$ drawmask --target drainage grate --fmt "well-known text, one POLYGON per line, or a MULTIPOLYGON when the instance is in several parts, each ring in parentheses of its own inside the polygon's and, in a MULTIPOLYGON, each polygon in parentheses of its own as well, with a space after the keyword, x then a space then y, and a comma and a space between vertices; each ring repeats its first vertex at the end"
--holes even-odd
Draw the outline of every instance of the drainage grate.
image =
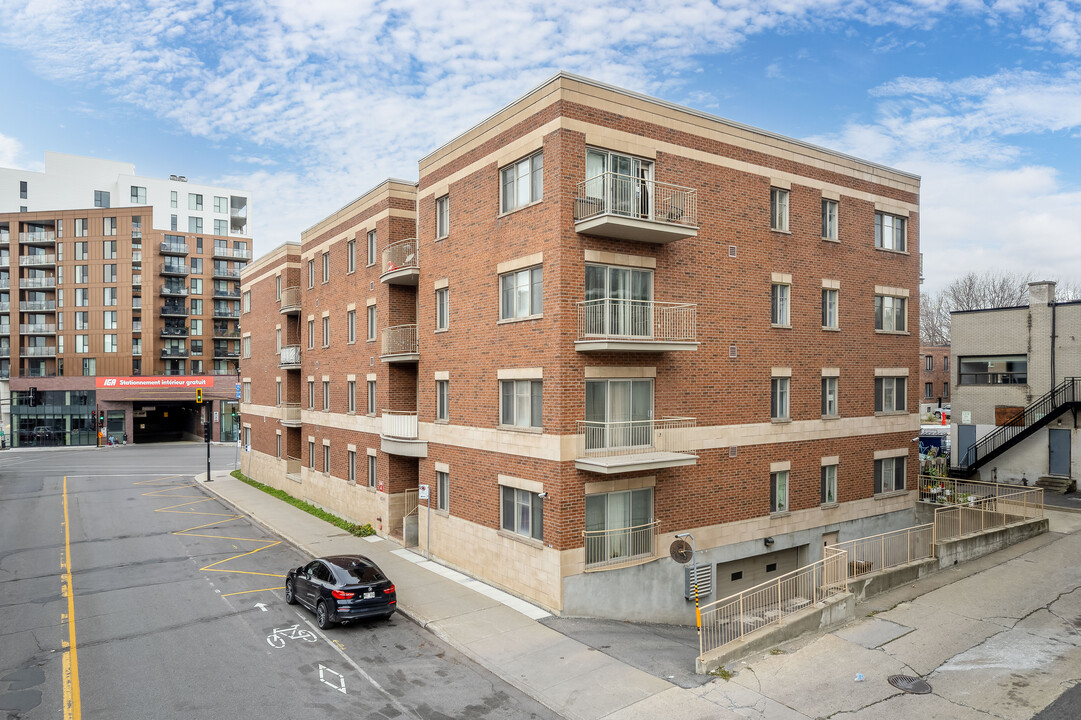
POLYGON ((932 690, 931 686, 923 679, 916 677, 904 675, 893 675, 888 677, 889 684, 907 693, 916 694, 929 694, 932 690))

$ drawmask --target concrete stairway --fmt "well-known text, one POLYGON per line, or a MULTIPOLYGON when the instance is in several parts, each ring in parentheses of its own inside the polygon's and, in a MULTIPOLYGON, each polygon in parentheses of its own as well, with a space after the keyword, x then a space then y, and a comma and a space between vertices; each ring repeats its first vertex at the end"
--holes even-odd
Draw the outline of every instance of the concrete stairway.
POLYGON ((1076 481, 1069 477, 1055 476, 1042 476, 1035 482, 1036 486, 1044 488, 1045 492, 1054 492, 1060 494, 1064 494, 1076 490, 1076 481))

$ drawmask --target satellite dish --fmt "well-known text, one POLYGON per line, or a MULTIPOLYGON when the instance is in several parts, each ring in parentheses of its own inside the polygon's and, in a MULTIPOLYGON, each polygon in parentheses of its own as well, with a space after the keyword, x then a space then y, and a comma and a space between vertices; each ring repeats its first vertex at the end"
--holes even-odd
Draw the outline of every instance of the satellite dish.
POLYGON ((673 560, 680 564, 687 564, 692 558, 692 549, 690 544, 684 539, 675 539, 670 547, 670 554, 673 560))

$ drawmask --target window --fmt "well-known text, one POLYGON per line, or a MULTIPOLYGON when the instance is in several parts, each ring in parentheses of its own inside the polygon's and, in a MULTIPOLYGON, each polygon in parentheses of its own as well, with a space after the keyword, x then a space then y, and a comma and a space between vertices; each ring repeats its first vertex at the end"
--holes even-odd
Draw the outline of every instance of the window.
POLYGON ((356 313, 354 309, 347 312, 347 342, 351 344, 355 343, 356 337, 355 329, 356 321, 356 313))
POLYGON ((330 409, 330 382, 325 379, 322 383, 323 410, 328 413, 330 409))
POLYGON ((356 381, 347 381, 347 412, 353 414, 356 410, 356 381))
POLYGON ((377 458, 373 455, 368 455, 368 487, 375 488, 377 487, 376 471, 377 467, 377 458))
POLYGON ((925 385, 925 393, 924 397, 927 399, 933 398, 933 383, 928 381, 925 385))
POLYGON ((275 277, 275 282, 276 300, 280 301, 282 293, 282 285, 281 281, 282 279, 280 275, 275 277))
POLYGON ((313 441, 308 441, 309 461, 309 468, 314 470, 315 464, 315 445, 313 441))
POLYGON ((367 233, 367 266, 371 266, 375 264, 376 260, 376 230, 372 230, 367 233))
POLYGON ((308 405, 309 409, 314 409, 315 405, 314 404, 315 396, 314 381, 310 379, 307 383, 308 389, 308 405))
POLYGON ((228 202, 227 197, 215 196, 213 200, 214 204, 214 212, 220 214, 224 214, 228 213, 228 202))
POLYGON ((875 213, 875 247, 883 249, 903 252, 906 251, 906 218, 885 213, 875 213))
POLYGON ((787 512, 789 509, 789 471, 784 471, 772 472, 770 475, 771 482, 770 493, 770 509, 771 513, 776 513, 787 512))
POLYGON ((86 288, 75 288, 75 307, 85 307, 89 306, 89 290, 86 288))
POLYGON ((315 272, 314 259, 308 260, 308 288, 310 289, 314 287, 315 281, 315 272))
POLYGON ((86 237, 88 234, 88 220, 85 218, 76 218, 75 220, 74 237, 86 237))
POLYGON ((330 334, 329 317, 325 316, 322 319, 322 347, 329 347, 330 341, 330 334))
MULTIPOLYGON (((202 275, 203 259, 201 258, 192 258, 190 261, 190 272, 195 275, 202 275)), ((201 252, 201 248, 197 251, 201 252)))
POLYGON ((115 236, 117 233, 117 224, 116 217, 105 217, 103 220, 103 236, 115 236))
POLYGON ((949 359, 950 359, 948 355, 942 357, 942 367, 943 371, 949 371, 949 359))
POLYGON ((178 216, 173 213, 170 217, 170 231, 178 231, 178 216))
POLYGON ((501 529, 540 541, 543 541, 543 501, 538 494, 516 488, 501 485, 501 529))
POLYGON ((243 312, 246 313, 251 313, 251 291, 245 291, 242 298, 243 312))
POLYGON ((20 199, 27 199, 28 195, 28 181, 20 181, 19 185, 20 189, 20 199))
POLYGON ((200 194, 189 193, 189 204, 188 206, 189 210, 202 211, 203 209, 203 196, 200 194))
POLYGON ((821 466, 821 504, 833 504, 838 502, 837 495, 837 465, 832 464, 821 466))
POLYGON ((314 328, 314 320, 310 319, 307 323, 307 338, 308 342, 307 345, 308 349, 314 349, 314 337, 315 333, 314 328))
POLYGON ((115 259, 117 256, 117 241, 113 240, 111 241, 103 241, 103 259, 115 259))
POLYGON ((347 273, 353 273, 355 270, 355 240, 351 240, 346 243, 347 266, 347 273))
POLYGON ((117 319, 118 314, 117 311, 103 311, 103 325, 104 329, 117 329, 117 319))
POLYGON ((653 380, 612 379, 608 380, 587 380, 585 404, 585 444, 587 450, 603 448, 647 447, 652 444, 653 392, 653 380))
POLYGON ((347 461, 348 465, 347 472, 347 479, 350 484, 356 484, 356 452, 350 449, 347 453, 347 461))
POLYGON ((949 382, 943 382, 943 397, 948 399, 949 395, 949 382))
POLYGON ((449 473, 441 471, 436 471, 437 499, 436 510, 449 511, 449 473))
POLYGON ((282 402, 282 385, 281 380, 276 380, 276 405, 280 406, 282 402))
POLYGON ((324 252, 322 255, 322 283, 328 283, 330 279, 330 269, 329 252, 324 252))
POLYGON ((775 283, 771 285, 771 325, 781 327, 790 327, 790 312, 789 308, 790 286, 786 284, 775 283))
POLYGON ((242 398, 244 403, 251 403, 251 381, 245 381, 242 386, 242 398))
POLYGON ((543 313, 543 275, 541 266, 505 274, 500 276, 500 320, 538 316, 543 313))
POLYGON ((1027 384, 1027 355, 1017 355, 1015 356, 983 356, 963 357, 959 358, 959 381, 960 385, 1009 384, 1027 384))
POLYGON ((203 323, 202 319, 191 319, 191 329, 190 334, 193 336, 199 336, 203 334, 202 331, 203 323))
POLYGON ((281 453, 282 445, 281 441, 282 439, 279 431, 276 435, 276 457, 281 458, 281 453))
POLYGON ((789 419, 789 394, 790 378, 786 377, 775 377, 771 379, 771 419, 776 420, 785 420, 789 419))
POLYGON ((376 337, 377 322, 376 305, 371 305, 367 307, 367 341, 374 341, 376 337))
POLYGON ((905 490, 906 461, 905 457, 882 458, 874 461, 874 490, 875 494, 905 490))
POLYGON ((90 352, 89 345, 89 335, 81 334, 75 334, 75 352, 84 354, 90 352))
POLYGON ((213 219, 214 227, 214 234, 223 236, 228 234, 228 221, 219 219, 213 219))
POLYGON ((436 307, 436 331, 443 331, 448 329, 449 325, 449 288, 442 288, 435 291, 436 307))
POLYGON ((506 426, 542 428, 542 380, 505 380, 500 382, 500 424, 506 426))
POLYGON ((246 337, 242 338, 242 356, 245 358, 251 358, 251 336, 246 337))
POLYGON ((934 370, 934 357, 928 354, 925 358, 925 370, 930 372, 934 370))
MULTIPOLYGON (((203 340, 190 340, 191 354, 194 355, 203 355, 203 340)), ((195 361, 193 361, 193 374, 197 374, 194 369, 195 367, 195 361)))
POLYGON ((834 417, 839 414, 838 407, 838 377, 823 377, 821 381, 822 392, 821 405, 821 415, 829 417, 834 417))
POLYGON ((110 193, 107 191, 94 190, 94 208, 110 208, 110 193))
MULTIPOLYGON (((77 311, 74 313, 75 317, 75 329, 78 330, 89 329, 89 312, 85 311, 77 311)), ((58 316, 62 316, 62 314, 58 314, 58 316)))
POLYGON ((103 267, 103 281, 109 283, 109 282, 113 283, 117 282, 117 264, 105 264, 103 267))
POLYGON ((191 299, 191 315, 202 315, 203 311, 203 299, 191 299))
POLYGON ((446 238, 449 233, 449 196, 445 195, 436 200, 436 239, 446 238))
MULTIPOLYGON (((103 294, 103 305, 108 306, 114 306, 118 305, 118 289, 115 287, 105 287, 103 294)), ((193 302, 193 308, 194 306, 194 300, 193 302)))
POLYGON ((74 255, 74 260, 84 260, 88 259, 88 242, 85 241, 81 242, 77 242, 73 243, 74 255))
POLYGON ((436 421, 440 421, 445 422, 449 420, 449 380, 438 380, 436 383, 436 421))
POLYGON ((78 284, 85 284, 89 282, 89 265, 77 265, 74 267, 75 273, 74 282, 78 284))
POLYGON ((653 488, 646 488, 585 495, 586 564, 607 563, 616 560, 650 554, 653 549, 653 488))
POLYGON ((366 414, 372 416, 376 416, 376 381, 370 379, 367 383, 366 414))
POLYGON ((92 358, 84 358, 82 362, 83 376, 92 376, 96 375, 96 359, 92 358))
POLYGON ((906 332, 906 317, 907 303, 906 298, 882 295, 875 295, 875 329, 888 332, 906 332))
POLYGON ((875 412, 903 412, 906 408, 906 385, 907 379, 903 377, 880 377, 875 379, 875 412))
POLYGON ((771 229, 777 231, 789 232, 789 191, 785 189, 775 188, 771 188, 770 193, 771 229))
POLYGON ((584 320, 589 334, 647 337, 651 337, 654 331, 651 301, 653 300, 653 271, 622 267, 587 264, 585 268, 585 291, 584 320))
POLYGON ((201 217, 189 217, 188 230, 189 233, 203 233, 203 221, 201 217))
POLYGON ((501 170, 501 212, 505 213, 543 199, 543 154, 539 152, 501 170))
POLYGON ((822 206, 822 237, 825 239, 834 240, 838 240, 838 202, 834 200, 823 199, 821 204, 822 206))
POLYGON ((174 208, 178 208, 178 195, 177 191, 170 191, 170 207, 174 208))
POLYGON ((114 353, 118 352, 117 347, 117 334, 104 334, 104 353, 114 353))
POLYGON ((822 289, 822 328, 838 329, 839 325, 838 318, 838 311, 839 291, 836 289, 822 289))

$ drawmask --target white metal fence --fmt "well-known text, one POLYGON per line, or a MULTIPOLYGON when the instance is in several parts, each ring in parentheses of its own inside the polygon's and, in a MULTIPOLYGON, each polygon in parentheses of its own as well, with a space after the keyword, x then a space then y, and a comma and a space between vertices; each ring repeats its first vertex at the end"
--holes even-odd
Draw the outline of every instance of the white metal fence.
POLYGON ((830 547, 845 550, 848 555, 848 577, 854 577, 907 564, 916 561, 934 557, 934 522, 923 525, 838 543, 830 547))
POLYGON ((935 510, 934 522, 935 528, 935 542, 939 543, 1044 517, 1043 488, 1028 488, 1007 494, 975 500, 971 500, 963 504, 946 505, 935 510))
POLYGON ((597 215, 611 214, 697 227, 697 191, 693 189, 628 175, 607 172, 578 183, 575 207, 575 222, 597 215))
POLYGON ((418 352, 417 327, 414 323, 385 328, 382 333, 382 355, 389 355, 410 354, 418 352))
POLYGON ((418 420, 416 411, 396 411, 383 409, 381 420, 381 434, 387 437, 405 439, 418 439, 418 420))
POLYGON ((682 303, 667 303, 636 300, 614 299, 598 299, 577 303, 578 315, 578 340, 605 338, 661 342, 692 342, 696 340, 696 304, 682 303))
POLYGON ((577 447, 578 457, 599 457, 658 452, 688 452, 691 448, 690 430, 696 426, 695 418, 663 418, 655 420, 615 422, 577 421, 577 447))
POLYGON ((417 242, 415 238, 405 240, 390 244, 382 252, 382 273, 388 273, 408 268, 419 268, 417 257, 417 242))

